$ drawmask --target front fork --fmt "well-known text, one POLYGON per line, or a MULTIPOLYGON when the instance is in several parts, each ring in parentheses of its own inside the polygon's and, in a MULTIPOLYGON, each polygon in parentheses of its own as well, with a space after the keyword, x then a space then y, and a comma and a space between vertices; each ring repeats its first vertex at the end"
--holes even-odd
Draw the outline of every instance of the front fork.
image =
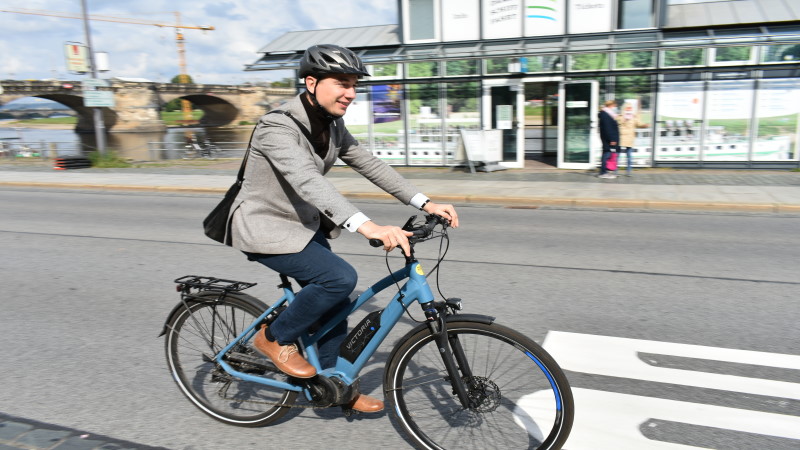
POLYGON ((469 393, 470 389, 465 383, 465 379, 472 383, 473 377, 462 346, 457 336, 448 334, 446 318, 448 307, 452 307, 457 303, 460 310, 460 301, 456 299, 451 303, 450 298, 447 303, 438 305, 433 302, 429 302, 422 305, 427 321, 428 328, 433 336, 445 367, 454 393, 459 400, 463 408, 468 409, 475 406, 471 402, 469 393))

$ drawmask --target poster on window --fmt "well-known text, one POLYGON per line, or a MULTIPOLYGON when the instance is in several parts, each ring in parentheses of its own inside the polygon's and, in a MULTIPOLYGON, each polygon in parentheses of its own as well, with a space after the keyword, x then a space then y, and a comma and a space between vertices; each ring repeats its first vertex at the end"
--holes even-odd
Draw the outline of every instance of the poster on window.
POLYGON ((703 109, 703 89, 702 84, 688 83, 671 83, 662 85, 658 104, 659 116, 673 119, 677 118, 698 120, 702 119, 703 109))
POLYGON ((521 37, 522 32, 523 0, 482 0, 483 39, 491 39, 521 37))
POLYGON ((398 84, 391 84, 387 85, 376 85, 372 87, 373 123, 382 123, 400 120, 401 116, 402 92, 402 85, 398 84))
POLYGON ((566 0, 525 0, 524 22, 525 36, 538 36, 561 35, 565 33, 565 18, 564 9, 566 4, 566 0))

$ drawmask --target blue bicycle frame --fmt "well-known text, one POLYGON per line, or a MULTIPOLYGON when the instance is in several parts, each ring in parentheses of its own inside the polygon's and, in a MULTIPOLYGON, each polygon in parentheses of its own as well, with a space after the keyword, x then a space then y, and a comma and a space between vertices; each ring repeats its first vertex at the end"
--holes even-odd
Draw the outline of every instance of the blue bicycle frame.
MULTIPOLYGON (((345 309, 329 320, 312 336, 306 335, 300 339, 305 352, 306 359, 314 366, 321 375, 330 377, 335 376, 340 378, 348 385, 354 384, 361 370, 399 320, 406 308, 416 301, 422 304, 433 301, 434 297, 420 264, 415 260, 403 268, 385 277, 370 287, 345 309), (380 315, 380 327, 353 363, 339 355, 335 368, 322 370, 315 344, 320 338, 377 294, 392 285, 408 279, 380 315)), ((271 312, 285 303, 291 303, 294 299, 295 295, 290 286, 283 286, 284 292, 283 296, 215 356, 215 360, 228 373, 241 379, 282 389, 300 392, 305 388, 297 385, 277 380, 240 372, 233 369, 224 359, 224 355, 236 345, 251 340, 258 330, 256 328, 271 312)))

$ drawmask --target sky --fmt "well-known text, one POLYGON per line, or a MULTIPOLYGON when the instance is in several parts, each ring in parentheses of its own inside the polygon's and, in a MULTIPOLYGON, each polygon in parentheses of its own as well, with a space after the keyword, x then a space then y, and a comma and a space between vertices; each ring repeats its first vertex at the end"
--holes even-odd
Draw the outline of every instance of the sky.
MULTIPOLYGON (((187 71, 196 83, 211 84, 241 84, 246 82, 277 81, 293 75, 291 71, 268 71, 244 72, 244 65, 254 63, 260 56, 258 50, 287 32, 391 24, 399 23, 396 0, 86 0, 88 14, 119 17, 170 24, 176 24, 174 11, 180 12, 181 24, 189 26, 214 26, 214 31, 183 29, 187 71)), ((34 15, 0 12, 0 78, 17 80, 36 79, 81 80, 88 76, 67 73, 63 46, 69 42, 86 43, 83 20, 34 15)), ((95 51, 108 53, 110 71, 100 74, 100 78, 143 78, 158 82, 168 82, 180 72, 175 29, 146 25, 90 21, 91 39, 95 51)), ((0 0, 0 9, 74 14, 81 16, 81 0, 0 0)))

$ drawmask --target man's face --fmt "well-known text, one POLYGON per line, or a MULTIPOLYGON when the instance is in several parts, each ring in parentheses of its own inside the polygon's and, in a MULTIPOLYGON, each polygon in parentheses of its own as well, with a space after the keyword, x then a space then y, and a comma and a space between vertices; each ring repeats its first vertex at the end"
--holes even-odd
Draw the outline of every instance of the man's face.
POLYGON ((331 114, 335 116, 340 117, 344 115, 348 106, 352 103, 356 96, 356 88, 358 81, 358 76, 350 74, 336 74, 324 78, 320 80, 310 76, 305 79, 307 89, 315 94, 317 100, 322 107, 331 114))

